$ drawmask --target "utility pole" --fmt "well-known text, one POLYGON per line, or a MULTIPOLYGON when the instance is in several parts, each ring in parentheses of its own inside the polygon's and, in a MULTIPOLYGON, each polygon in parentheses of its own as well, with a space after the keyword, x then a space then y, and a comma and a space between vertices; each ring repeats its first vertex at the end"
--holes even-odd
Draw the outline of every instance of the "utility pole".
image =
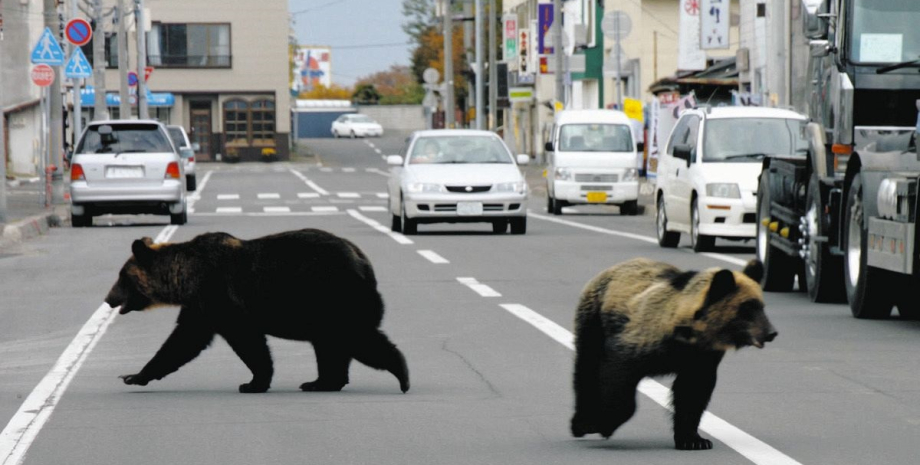
POLYGON ((454 128, 455 124, 454 107, 454 90, 453 49, 453 17, 452 0, 443 0, 443 25, 444 47, 444 86, 443 97, 445 116, 445 128, 450 129, 454 128))
POLYGON ((496 54, 496 4, 495 0, 489 0, 488 20, 489 34, 489 62, 488 66, 489 70, 489 122, 488 127, 493 130, 497 128, 497 120, 496 116, 497 112, 497 77, 496 54))
POLYGON ((554 0, 553 5, 553 22, 552 26, 553 34, 553 52, 555 56, 555 97, 557 101, 564 105, 565 101, 564 74, 564 62, 562 19, 562 0, 554 0))
POLYGON ((109 119, 108 111, 106 101, 106 95, 105 72, 106 67, 105 58, 105 32, 102 0, 93 0, 93 16, 95 23, 95 29, 93 32, 93 61, 94 99, 94 120, 104 120, 109 119))
POLYGON ((483 0, 476 0, 475 11, 475 32, 476 50, 475 54, 476 60, 475 93, 476 102, 475 111, 475 123, 476 129, 482 130, 484 127, 483 110, 485 105, 483 91, 483 47, 485 40, 483 33, 483 0))
MULTIPOLYGON (((464 47, 467 63, 474 63, 473 44, 473 23, 467 20, 463 20, 464 40, 464 47)), ((465 106, 467 110, 475 106, 474 97, 474 83, 467 78, 467 92, 465 106)), ((473 0, 463 0, 463 18, 470 18, 473 14, 473 0)))
POLYGON ((138 82, 137 87, 138 119, 149 119, 147 95, 146 74, 147 60, 146 39, 144 5, 144 0, 135 0, 135 27, 137 38, 137 68, 138 82))
MULTIPOLYGON (((51 174, 51 183, 52 195, 51 204, 64 204, 63 165, 63 97, 61 91, 61 78, 63 66, 55 70, 53 83, 48 90, 49 130, 49 138, 48 143, 50 151, 47 167, 54 166, 54 170, 51 174)), ((55 32, 61 30, 60 20, 57 6, 57 0, 44 0, 45 25, 55 32)))
POLYGON ((4 67, 3 60, 3 37, 0 32, 0 223, 6 222, 7 212, 6 179, 6 153, 5 130, 5 114, 3 110, 3 94, 4 88, 2 71, 4 67))
POLYGON ((128 58, 128 46, 126 22, 128 17, 124 4, 124 0, 118 0, 115 13, 115 17, 118 27, 116 35, 118 59, 119 83, 119 119, 130 119, 131 115, 131 104, 129 98, 129 92, 128 73, 129 69, 128 58))

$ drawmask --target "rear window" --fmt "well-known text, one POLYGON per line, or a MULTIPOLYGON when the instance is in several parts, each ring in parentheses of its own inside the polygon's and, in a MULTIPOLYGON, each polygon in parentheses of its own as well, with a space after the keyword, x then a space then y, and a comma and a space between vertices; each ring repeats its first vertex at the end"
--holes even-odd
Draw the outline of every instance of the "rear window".
POLYGON ((173 128, 167 127, 167 130, 171 139, 173 143, 177 148, 181 148, 186 147, 185 138, 183 131, 179 128, 173 128))
POLYGON ((621 124, 566 124, 561 127, 560 136, 559 151, 566 152, 629 152, 633 150, 632 131, 629 126, 621 124))
POLYGON ((172 146, 166 135, 156 125, 144 124, 115 124, 111 125, 95 125, 88 128, 75 153, 85 154, 102 153, 144 153, 173 152, 172 146), (100 134, 99 130, 103 127, 111 127, 111 134, 100 134))

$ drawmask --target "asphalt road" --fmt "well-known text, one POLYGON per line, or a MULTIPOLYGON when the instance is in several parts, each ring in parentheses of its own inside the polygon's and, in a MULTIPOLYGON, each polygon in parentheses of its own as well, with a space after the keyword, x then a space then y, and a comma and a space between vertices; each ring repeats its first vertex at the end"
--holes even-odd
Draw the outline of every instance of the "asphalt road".
POLYGON ((612 209, 572 208, 561 217, 548 216, 538 179, 530 179, 533 189, 527 235, 493 235, 488 225, 421 225, 417 236, 388 235, 384 154, 400 153, 404 138, 389 136, 381 139, 308 141, 321 165, 302 163, 244 164, 199 164, 199 186, 188 225, 170 228, 167 217, 97 217, 94 228, 59 228, 0 256, 0 415, 8 424, 0 438, 0 463, 51 464, 241 464, 266 463, 375 464, 723 464, 758 463, 846 464, 915 463, 920 455, 920 323, 900 320, 862 321, 853 319, 845 305, 814 305, 802 294, 767 294, 767 312, 780 336, 763 350, 747 349, 726 355, 703 434, 716 442, 711 452, 674 451, 668 410, 653 399, 671 380, 645 386, 637 414, 610 439, 572 439, 567 430, 572 407, 570 334, 576 301, 583 285, 601 269, 639 255, 689 268, 738 267, 753 255, 752 245, 724 242, 714 254, 694 254, 686 247, 667 251, 656 246, 652 216, 626 217, 612 209), (220 338, 194 361, 163 380, 141 387, 123 385, 117 376, 137 372, 162 344, 175 323, 176 308, 113 316, 101 302, 136 239, 145 236, 182 242, 206 231, 224 231, 245 239, 306 226, 325 229, 356 242, 373 261, 387 307, 383 328, 407 356, 413 388, 403 395, 394 377, 353 362, 350 384, 340 393, 302 393, 297 386, 317 376, 310 344, 270 339, 276 373, 269 394, 239 395, 236 386, 249 380, 249 371, 220 338))

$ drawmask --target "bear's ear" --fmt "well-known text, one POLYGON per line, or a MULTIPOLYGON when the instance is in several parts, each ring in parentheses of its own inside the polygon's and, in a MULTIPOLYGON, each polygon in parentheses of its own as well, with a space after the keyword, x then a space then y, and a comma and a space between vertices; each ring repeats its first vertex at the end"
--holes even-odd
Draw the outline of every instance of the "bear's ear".
POLYGON ((756 282, 760 282, 763 277, 764 272, 764 268, 763 263, 759 260, 755 258, 749 261, 742 272, 756 282))
POLYGON ((715 273, 710 284, 709 290, 707 294, 706 303, 711 304, 717 302, 733 292, 738 288, 734 278, 733 272, 729 270, 723 269, 715 273))
POLYGON ((673 334, 674 340, 683 343, 692 344, 696 342, 696 338, 695 333, 692 327, 684 325, 680 325, 675 327, 673 334))
POLYGON ((155 252, 150 246, 154 243, 149 237, 145 237, 134 241, 132 245, 132 252, 139 264, 146 265, 153 261, 152 260, 155 252))

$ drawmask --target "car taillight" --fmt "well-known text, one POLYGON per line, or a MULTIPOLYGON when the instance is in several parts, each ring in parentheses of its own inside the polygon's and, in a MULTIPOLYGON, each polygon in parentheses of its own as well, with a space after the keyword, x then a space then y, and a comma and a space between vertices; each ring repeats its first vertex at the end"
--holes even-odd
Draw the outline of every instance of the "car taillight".
POLYGON ((188 158, 188 162, 191 163, 195 162, 195 160, 194 156, 192 156, 188 158))
POLYGON ((180 171, 179 166, 177 162, 170 162, 167 167, 166 171, 165 178, 180 179, 180 171))
POLYGON ((84 170, 80 164, 73 164, 71 167, 71 181, 86 180, 84 170))

